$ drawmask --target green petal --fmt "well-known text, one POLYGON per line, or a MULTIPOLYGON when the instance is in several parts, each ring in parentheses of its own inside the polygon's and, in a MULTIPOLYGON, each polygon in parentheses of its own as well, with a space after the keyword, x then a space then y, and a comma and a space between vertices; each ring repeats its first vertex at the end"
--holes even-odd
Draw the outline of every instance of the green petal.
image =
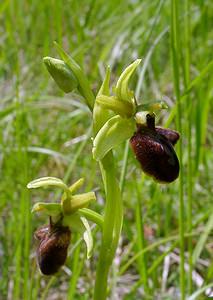
POLYGON ((83 208, 88 206, 90 202, 96 200, 96 197, 94 192, 90 192, 86 193, 74 195, 69 199, 65 199, 62 203, 64 214, 71 214, 75 213, 78 209, 83 208))
POLYGON ((85 230, 83 234, 83 238, 86 244, 87 250, 87 256, 88 260, 90 258, 92 254, 93 244, 93 239, 90 227, 88 222, 86 218, 82 217, 81 216, 81 220, 86 230, 85 230))
POLYGON ((134 119, 124 119, 117 115, 108 120, 104 125, 99 131, 94 140, 93 145, 93 155, 94 159, 99 160, 101 160, 108 152, 109 151, 124 141, 130 138, 133 134, 135 130, 135 123, 134 119))
POLYGON ((83 185, 84 181, 84 178, 80 178, 80 179, 73 183, 69 188, 69 189, 72 194, 83 185))
POLYGON ((66 93, 68 93, 75 89, 78 85, 78 82, 75 76, 71 70, 62 60, 57 59, 50 57, 45 57, 44 56, 43 61, 48 71, 59 87, 66 93))
POLYGON ((128 85, 130 79, 132 75, 141 61, 141 59, 138 59, 130 65, 124 70, 119 78, 115 89, 116 95, 118 99, 128 101, 132 101, 133 95, 132 91, 129 90, 128 85))

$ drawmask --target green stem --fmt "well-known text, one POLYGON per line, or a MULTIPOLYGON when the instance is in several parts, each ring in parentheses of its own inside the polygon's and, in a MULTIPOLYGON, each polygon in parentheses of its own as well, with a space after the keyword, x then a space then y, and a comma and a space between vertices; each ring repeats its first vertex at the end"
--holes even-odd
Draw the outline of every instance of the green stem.
MULTIPOLYGON (((136 179, 135 177, 136 187, 136 196, 137 200, 136 207, 136 223, 138 238, 138 248, 141 249, 145 249, 146 247, 146 243, 144 231, 144 222, 143 205, 143 201, 139 187, 136 179)), ((140 273, 144 287, 144 292, 147 297, 149 292, 148 277, 147 258, 146 254, 143 254, 139 257, 138 262, 140 270, 140 273)), ((143 176, 140 183, 142 187, 144 182, 144 178, 143 176)))
POLYGON ((94 300, 105 300, 107 296, 107 290, 108 276, 109 272, 115 253, 119 239, 122 223, 122 215, 123 217, 122 208, 121 195, 118 183, 116 179, 116 175, 113 155, 111 151, 104 157, 105 158, 101 161, 100 166, 105 187, 106 199, 105 213, 104 217, 103 232, 102 241, 96 275, 95 289, 94 294, 94 300))
MULTIPOLYGON (((193 184, 192 175, 192 144, 191 137, 192 115, 192 105, 191 100, 189 94, 186 98, 186 103, 185 105, 187 113, 186 118, 188 119, 187 128, 187 138, 188 142, 187 147, 188 165, 187 188, 187 227, 187 231, 190 232, 192 231, 192 188, 193 184)), ((184 72, 185 78, 184 82, 185 90, 187 90, 189 86, 190 82, 190 0, 185 0, 184 5, 185 16, 184 19, 184 50, 185 48, 184 55, 185 53, 184 72)), ((188 252, 189 256, 188 261, 189 265, 188 280, 188 291, 190 295, 192 292, 192 272, 193 268, 192 255, 192 239, 190 236, 188 239, 188 252)))
MULTIPOLYGON (((172 60, 173 64, 174 86, 176 96, 177 106, 177 126, 181 136, 182 132, 182 124, 181 120, 182 116, 181 108, 180 95, 180 52, 180 46, 179 35, 180 37, 179 28, 179 17, 178 13, 179 11, 178 4, 178 0, 171 0, 171 40, 172 60)), ((182 148, 182 139, 179 140, 178 147, 180 165, 179 186, 179 232, 180 254, 180 280, 181 300, 185 300, 185 281, 184 260, 184 245, 185 247, 184 238, 184 210, 183 183, 183 179, 182 148)))

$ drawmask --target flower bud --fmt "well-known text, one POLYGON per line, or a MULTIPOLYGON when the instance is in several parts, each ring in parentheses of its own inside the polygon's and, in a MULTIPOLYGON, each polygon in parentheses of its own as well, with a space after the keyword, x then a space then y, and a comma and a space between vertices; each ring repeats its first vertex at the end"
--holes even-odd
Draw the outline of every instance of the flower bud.
POLYGON ((75 76, 70 68, 61 60, 50 57, 45 57, 44 56, 43 61, 48 71, 59 87, 60 88, 66 93, 68 93, 77 88, 78 84, 78 82, 75 76))
POLYGON ((42 227, 35 232, 35 238, 40 241, 37 250, 37 260, 39 267, 41 271, 44 275, 52 275, 56 273, 59 269, 65 262, 66 260, 68 247, 70 242, 71 233, 68 227, 60 226, 56 224, 51 224, 42 227))
POLYGON ((135 154, 137 159, 140 163, 142 170, 147 174, 151 176, 156 180, 163 183, 168 183, 174 181, 178 177, 179 173, 179 162, 173 146, 179 137, 179 133, 169 130, 161 128, 155 128, 154 118, 150 115, 147 115, 147 120, 146 124, 142 124, 138 125, 138 129, 135 133, 130 140, 131 146, 135 154))

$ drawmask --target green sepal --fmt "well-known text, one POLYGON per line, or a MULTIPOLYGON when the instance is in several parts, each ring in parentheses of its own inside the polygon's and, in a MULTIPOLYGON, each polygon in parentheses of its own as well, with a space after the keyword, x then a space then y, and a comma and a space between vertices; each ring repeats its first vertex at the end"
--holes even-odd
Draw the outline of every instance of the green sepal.
POLYGON ((69 199, 71 197, 71 193, 69 189, 65 183, 60 179, 55 177, 41 177, 43 178, 39 178, 28 183, 27 188, 32 189, 32 188, 36 188, 52 186, 56 187, 61 188, 63 189, 65 193, 64 194, 64 199, 67 198, 69 199))
POLYGON ((70 68, 61 60, 50 57, 45 57, 44 56, 43 61, 48 71, 59 87, 60 88, 66 93, 68 93, 77 88, 78 84, 78 82, 75 76, 70 68))
POLYGON ((115 88, 115 92, 118 99, 127 101, 132 102, 133 97, 134 95, 132 91, 130 89, 129 91, 128 84, 130 79, 132 75, 141 61, 141 59, 137 59, 123 71, 117 82, 117 84, 115 88))
MULTIPOLYGON (((100 105, 96 100, 95 103, 93 111, 93 128, 94 134, 98 134, 97 133, 103 125, 111 116, 111 115, 108 109, 106 109, 100 105)), ((101 86, 98 92, 96 99, 102 95, 107 96, 109 96, 110 93, 109 89, 110 75, 111 71, 109 65, 106 70, 106 72, 105 77, 101 86)))
POLYGON ((55 42, 54 43, 54 44, 60 56, 68 67, 71 69, 75 76, 78 82, 78 89, 81 94, 84 98, 90 110, 92 110, 94 105, 94 100, 95 98, 91 89, 90 86, 89 82, 86 76, 80 66, 76 63, 74 59, 70 56, 55 42))
POLYGON ((89 192, 87 193, 86 193, 74 195, 71 198, 63 200, 62 203, 63 211, 64 215, 71 214, 75 213, 78 209, 87 207, 91 201, 95 201, 96 199, 95 193, 93 192, 89 192))
POLYGON ((117 115, 107 121, 101 129, 100 129, 93 142, 93 151, 92 149, 94 159, 98 160, 98 161, 102 159, 109 151, 124 141, 130 138, 133 134, 135 130, 135 121, 133 118, 127 119, 125 119, 117 115))
POLYGON ((67 189, 67 187, 61 179, 54 177, 42 177, 37 179, 36 179, 32 181, 27 184, 27 188, 31 189, 33 188, 37 188, 50 186, 61 187, 59 188, 67 189))
POLYGON ((33 207, 31 211, 33 213, 37 212, 50 216, 54 217, 59 215, 62 214, 62 208, 60 204, 58 203, 49 203, 37 202, 33 207))

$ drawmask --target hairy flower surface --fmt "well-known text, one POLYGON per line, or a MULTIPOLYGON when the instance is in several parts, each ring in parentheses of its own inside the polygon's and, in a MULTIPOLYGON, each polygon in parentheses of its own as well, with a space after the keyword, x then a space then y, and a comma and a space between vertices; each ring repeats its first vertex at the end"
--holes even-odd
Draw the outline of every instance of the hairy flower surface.
POLYGON ((147 124, 142 125, 138 125, 138 128, 130 140, 131 147, 133 150, 137 159, 140 163, 142 170, 147 174, 151 176, 156 180, 163 183, 169 183, 173 181, 178 177, 179 173, 179 162, 173 146, 179 138, 179 134, 175 131, 169 129, 159 128, 155 128, 154 119, 149 114, 147 117, 147 124))
POLYGON ((42 227, 35 232, 35 238, 40 241, 37 250, 37 260, 39 267, 41 271, 44 275, 51 275, 56 273, 65 262, 66 260, 68 247, 70 242, 71 237, 71 233, 68 227, 65 227, 54 224, 50 224, 52 225, 47 225, 42 227))
POLYGON ((169 140, 170 143, 174 146, 177 142, 179 140, 180 136, 178 132, 170 129, 159 127, 155 127, 155 130, 158 134, 162 135, 169 140))

